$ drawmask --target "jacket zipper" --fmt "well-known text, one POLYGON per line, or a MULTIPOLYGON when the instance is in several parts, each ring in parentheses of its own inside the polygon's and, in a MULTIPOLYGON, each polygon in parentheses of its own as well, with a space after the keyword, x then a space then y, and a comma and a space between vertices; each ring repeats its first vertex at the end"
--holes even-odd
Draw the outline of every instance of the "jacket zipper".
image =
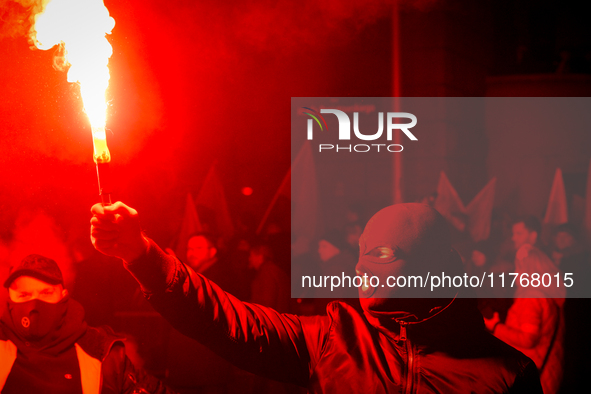
POLYGON ((399 322, 400 326, 400 340, 404 341, 406 346, 407 356, 407 367, 405 393, 411 394, 413 391, 413 370, 414 358, 413 349, 412 345, 410 341, 407 337, 407 322, 399 322))

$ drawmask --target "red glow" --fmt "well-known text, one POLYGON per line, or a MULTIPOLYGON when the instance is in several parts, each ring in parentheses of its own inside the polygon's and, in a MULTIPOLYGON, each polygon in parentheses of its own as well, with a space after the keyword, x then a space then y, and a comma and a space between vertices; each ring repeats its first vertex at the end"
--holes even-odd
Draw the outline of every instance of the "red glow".
POLYGON ((242 194, 246 196, 249 196, 253 194, 253 189, 250 187, 243 187, 241 190, 242 194))

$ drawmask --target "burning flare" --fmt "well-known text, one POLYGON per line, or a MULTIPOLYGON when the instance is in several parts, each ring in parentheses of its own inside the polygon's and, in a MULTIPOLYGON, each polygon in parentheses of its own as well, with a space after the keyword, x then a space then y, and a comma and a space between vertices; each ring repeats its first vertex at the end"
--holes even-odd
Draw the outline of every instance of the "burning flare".
POLYGON ((89 119, 92 130, 94 147, 94 159, 96 163, 106 163, 110 161, 110 154, 107 147, 105 129, 107 104, 105 95, 108 87, 110 75, 107 65, 112 52, 112 48, 106 37, 114 27, 115 22, 104 5, 103 0, 48 0, 43 12, 35 16, 35 22, 32 28, 31 38, 38 49, 48 49, 59 44, 63 57, 60 61, 62 68, 70 66, 67 76, 68 82, 79 82, 84 109, 89 119))

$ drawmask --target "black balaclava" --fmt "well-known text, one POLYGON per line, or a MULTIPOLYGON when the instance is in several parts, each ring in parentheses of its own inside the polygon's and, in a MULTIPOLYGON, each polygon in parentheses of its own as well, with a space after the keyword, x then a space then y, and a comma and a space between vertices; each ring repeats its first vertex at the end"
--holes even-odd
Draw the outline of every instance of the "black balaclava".
POLYGON ((366 313, 374 317, 400 319, 417 322, 429 317, 441 310, 451 303, 456 294, 456 289, 440 288, 435 292, 430 292, 430 286, 420 289, 405 287, 390 287, 386 285, 388 276, 401 276, 420 275, 425 279, 428 273, 432 275, 463 275, 463 267, 459 255, 451 248, 448 225, 444 218, 434 209, 424 204, 410 203, 389 206, 376 213, 368 222, 360 239, 360 255, 356 270, 358 275, 378 276, 380 280, 378 287, 364 286, 359 288, 361 306, 366 313))
POLYGON ((8 300, 8 309, 10 314, 14 329, 18 335, 26 341, 31 342, 39 342, 43 340, 62 325, 68 308, 68 304, 69 297, 67 296, 56 303, 50 303, 36 299, 19 303, 8 300))

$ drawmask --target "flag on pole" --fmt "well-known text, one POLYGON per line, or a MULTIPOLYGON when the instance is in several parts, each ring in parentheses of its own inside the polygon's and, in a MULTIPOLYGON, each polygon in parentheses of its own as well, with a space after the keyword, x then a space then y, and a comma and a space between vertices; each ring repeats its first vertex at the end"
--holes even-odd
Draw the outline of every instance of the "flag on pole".
POLYGON ((543 222, 544 224, 557 225, 563 224, 568 222, 568 212, 566 195, 562 173, 561 169, 557 167, 555 174, 549 198, 545 216, 543 222))
POLYGON ((195 202, 198 208, 204 207, 210 212, 212 212, 215 222, 215 226, 221 238, 227 240, 232 237, 235 231, 234 225, 229 210, 225 193, 214 163, 211 167, 205 179, 195 202))
POLYGON ((278 199, 283 196, 288 199, 291 199, 291 166, 290 166, 279 187, 264 214, 256 230, 256 234, 260 235, 268 218, 272 211, 278 199))
POLYGON ((318 205, 318 196, 316 174, 311 144, 307 140, 302 146, 266 211, 257 229, 257 233, 262 232, 266 223, 278 200, 281 196, 291 199, 291 228, 293 237, 301 243, 306 244, 310 242, 315 236, 319 234, 318 205))
POLYGON ((468 229, 473 241, 477 242, 488 239, 490 233, 496 185, 496 177, 493 177, 488 183, 476 196, 469 204, 466 208, 466 212, 468 217, 468 229))
POLYGON ((434 208, 452 224, 457 229, 462 232, 467 229, 473 241, 476 242, 488 239, 490 232, 496 184, 496 178, 492 178, 487 184, 466 207, 463 203, 455 189, 443 171, 441 171, 437 192, 438 193, 434 208))
POLYGON ((187 245, 190 235, 196 232, 203 231, 203 229, 196 209, 193 200, 191 193, 187 194, 183 219, 180 230, 176 238, 172 248, 178 258, 184 261, 186 257, 187 245))
POLYGON ((457 229, 462 232, 466 226, 466 210, 463 203, 454 187, 452 185, 445 173, 441 170, 437 191, 437 198, 433 207, 452 224, 457 229))
POLYGON ((318 197, 316 172, 311 145, 307 140, 302 147, 292 166, 291 176, 292 190, 292 232, 297 236, 302 236, 310 240, 318 235, 318 197))

